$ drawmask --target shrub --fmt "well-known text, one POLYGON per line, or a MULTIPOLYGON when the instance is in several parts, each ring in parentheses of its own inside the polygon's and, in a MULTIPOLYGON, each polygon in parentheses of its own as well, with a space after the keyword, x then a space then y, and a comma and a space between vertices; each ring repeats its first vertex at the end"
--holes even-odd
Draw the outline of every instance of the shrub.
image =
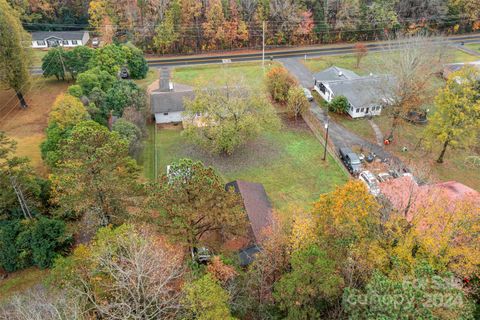
POLYGON ((80 98, 83 96, 83 91, 80 85, 73 85, 68 88, 68 94, 75 97, 80 98))
POLYGON ((127 65, 129 72, 130 77, 134 79, 143 79, 146 77, 148 70, 148 65, 143 53, 141 50, 132 46, 127 48, 131 49, 130 50, 127 61, 127 65))
POLYGON ((347 113, 348 109, 349 109, 350 105, 347 98, 343 96, 335 96, 329 104, 328 102, 328 107, 330 111, 340 114, 347 113))
POLYGON ((266 76, 266 82, 267 88, 272 98, 273 99, 278 102, 286 102, 288 98, 288 93, 291 87, 296 86, 296 81, 289 73, 285 68, 281 67, 275 67, 268 72, 266 76))

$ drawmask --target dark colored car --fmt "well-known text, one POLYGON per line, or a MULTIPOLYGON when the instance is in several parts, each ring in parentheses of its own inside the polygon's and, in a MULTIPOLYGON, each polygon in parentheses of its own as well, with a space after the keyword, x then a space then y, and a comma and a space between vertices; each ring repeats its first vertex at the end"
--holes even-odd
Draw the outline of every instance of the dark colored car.
POLYGON ((345 165, 349 171, 351 173, 355 175, 359 173, 362 169, 361 162, 357 154, 353 152, 350 148, 346 147, 343 147, 339 149, 340 157, 342 161, 345 165))
POLYGON ((120 78, 124 79, 128 79, 129 77, 129 73, 127 67, 122 67, 119 73, 120 78))

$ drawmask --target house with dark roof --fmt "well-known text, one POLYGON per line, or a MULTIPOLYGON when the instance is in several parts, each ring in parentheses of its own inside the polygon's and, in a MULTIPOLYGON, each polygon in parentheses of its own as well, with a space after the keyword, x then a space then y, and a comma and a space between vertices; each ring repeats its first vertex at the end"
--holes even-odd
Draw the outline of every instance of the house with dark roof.
POLYGON ((442 74, 445 79, 448 79, 451 74, 458 71, 467 66, 473 67, 479 70, 480 72, 480 60, 476 61, 463 63, 455 63, 445 64, 443 70, 442 74))
POLYGON ((62 46, 65 47, 74 47, 87 44, 90 38, 89 31, 39 31, 31 33, 32 41, 32 48, 45 48, 62 46))
POLYGON ((244 266, 249 264, 254 259, 254 255, 261 250, 261 244, 267 237, 273 225, 273 220, 272 207, 265 190, 262 184, 249 182, 240 180, 236 180, 226 184, 225 189, 232 189, 242 197, 243 205, 248 217, 250 229, 249 234, 250 241, 248 245, 239 252, 239 256, 240 264, 244 266))
POLYGON ((314 75, 314 88, 325 101, 331 102, 335 96, 342 96, 346 97, 349 103, 348 114, 353 118, 358 118, 373 115, 380 115, 383 107, 388 104, 389 98, 385 91, 381 89, 382 85, 385 81, 393 81, 393 78, 388 76, 379 76, 371 74, 368 76, 361 76, 350 70, 333 66, 315 74, 314 75))
POLYGON ((185 99, 194 99, 194 93, 192 87, 181 85, 174 85, 170 80, 170 72, 166 69, 162 69, 160 72, 160 77, 159 88, 150 93, 150 102, 151 110, 157 124, 176 123, 182 122, 183 118, 182 114, 185 110, 184 103, 185 99))

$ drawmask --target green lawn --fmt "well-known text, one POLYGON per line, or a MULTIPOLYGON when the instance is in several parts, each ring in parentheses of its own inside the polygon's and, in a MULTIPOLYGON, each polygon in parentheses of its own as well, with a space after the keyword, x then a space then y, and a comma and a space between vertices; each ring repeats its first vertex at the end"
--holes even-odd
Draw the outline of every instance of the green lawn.
MULTIPOLYGON (((175 69, 173 73, 173 78, 174 82, 180 83, 193 86, 200 84, 204 82, 213 83, 220 85, 224 84, 226 79, 235 78, 240 76, 244 78, 247 84, 252 85, 252 87, 263 86, 264 71, 260 62, 246 62, 244 63, 235 63, 219 65, 205 65, 189 67, 180 67, 175 69)), ((272 66, 268 62, 266 65, 265 72, 272 66)))
MULTIPOLYGON (((362 59, 359 68, 356 67, 356 57, 352 54, 333 56, 326 56, 304 60, 302 60, 307 67, 313 72, 319 72, 333 65, 355 71, 356 72, 361 75, 366 75, 374 70, 375 61, 383 53, 379 52, 370 52, 367 56, 362 59)), ((451 50, 448 61, 452 63, 457 62, 469 62, 479 60, 480 57, 468 54, 460 50, 452 49, 451 50)), ((396 54, 392 52, 387 54, 396 54)))
MULTIPOLYGON (((275 208, 282 212, 290 211, 296 208, 305 208, 321 194, 332 190, 335 186, 344 184, 348 179, 347 175, 329 155, 327 162, 322 161, 323 147, 302 122, 302 126, 286 127, 275 133, 266 133, 260 138, 239 150, 232 157, 208 155, 189 143, 181 134, 181 127, 173 127, 157 130, 157 157, 159 174, 165 172, 166 166, 173 161, 185 157, 200 160, 218 170, 226 182, 237 179, 241 179, 254 182, 259 182, 264 185, 275 208)), ((153 127, 145 150, 143 166, 145 177, 154 178, 154 130, 153 127)))
MULTIPOLYGON (((469 49, 474 50, 480 53, 480 44, 478 43, 474 44, 465 44, 465 48, 466 47, 469 49)), ((480 57, 477 57, 477 60, 480 60, 480 57)))

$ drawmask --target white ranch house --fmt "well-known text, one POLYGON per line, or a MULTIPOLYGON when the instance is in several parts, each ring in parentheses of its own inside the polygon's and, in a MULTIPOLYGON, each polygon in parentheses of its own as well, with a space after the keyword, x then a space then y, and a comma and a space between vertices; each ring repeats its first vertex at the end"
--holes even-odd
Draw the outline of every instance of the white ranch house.
POLYGON ((330 102, 337 96, 343 96, 347 98, 350 106, 347 112, 353 118, 359 118, 369 116, 380 115, 383 107, 386 105, 389 99, 381 89, 382 82, 388 81, 392 81, 392 78, 387 76, 378 76, 370 74, 369 76, 360 76, 350 70, 333 66, 318 73, 314 74, 314 88, 325 101, 330 102))
POLYGON ((31 33, 32 41, 32 48, 45 48, 62 46, 65 47, 74 47, 87 44, 90 38, 89 31, 39 31, 31 33))

